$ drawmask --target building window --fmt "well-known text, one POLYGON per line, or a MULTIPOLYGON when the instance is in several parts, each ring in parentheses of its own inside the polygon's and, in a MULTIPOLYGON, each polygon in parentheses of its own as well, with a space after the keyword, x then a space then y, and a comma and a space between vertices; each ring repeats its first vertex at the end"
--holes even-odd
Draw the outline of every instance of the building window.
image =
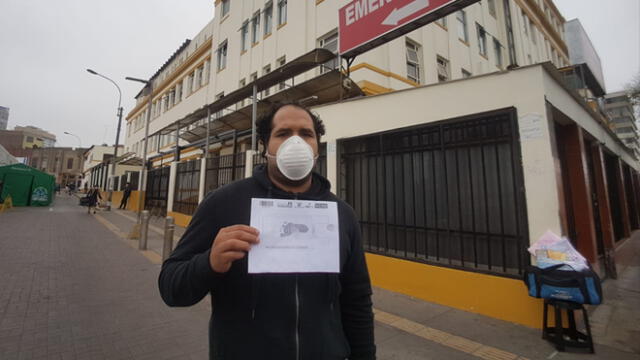
POLYGON ((472 76, 471 72, 468 71, 464 69, 461 69, 462 78, 468 78, 472 76))
MULTIPOLYGON (((223 110, 220 110, 215 113, 214 114, 214 119, 216 119, 220 118, 224 115, 223 110)), ((224 97, 224 92, 222 92, 216 95, 216 102, 224 97)))
POLYGON ((73 167, 74 159, 72 158, 68 158, 67 161, 67 169, 72 169, 73 167))
POLYGON ((196 89, 200 88, 203 84, 203 78, 204 66, 201 66, 197 68, 195 73, 196 75, 195 80, 196 78, 196 82, 195 87, 196 89))
POLYGON ((272 2, 268 2, 265 6, 264 13, 264 32, 263 30, 264 35, 266 35, 271 34, 273 13, 273 4, 272 2))
POLYGON ((411 80, 417 83, 420 83, 420 72, 419 49, 419 45, 413 43, 407 40, 406 45, 406 51, 407 73, 407 77, 411 80))
POLYGON ((496 11, 495 0, 487 0, 488 8, 490 15, 494 17, 495 19, 496 15, 496 11))
POLYGON ((32 136, 27 136, 26 138, 26 142, 28 142, 32 143, 34 139, 32 136))
POLYGON ((523 31, 525 36, 528 36, 528 27, 529 21, 527 16, 523 9, 522 11, 523 27, 523 31))
POLYGON ((221 18, 228 14, 230 10, 230 0, 222 0, 221 7, 221 18))
MULTIPOLYGON (((338 35, 337 30, 333 30, 330 34, 323 37, 318 40, 318 47, 329 50, 333 53, 337 53, 338 47, 338 35)), ((339 64, 339 60, 337 57, 324 63, 320 68, 320 72, 321 74, 337 68, 338 68, 339 64)))
POLYGON ((494 46, 495 58, 495 63, 497 67, 502 68, 503 64, 502 59, 502 46, 498 40, 494 38, 493 42, 494 46))
POLYGON ((186 94, 188 96, 192 93, 194 77, 194 73, 192 73, 187 76, 186 91, 187 91, 186 94))
MULTIPOLYGON (((276 60, 277 68, 280 68, 285 65, 286 61, 286 57, 284 56, 276 60)), ((285 82, 283 81, 278 84, 278 89, 280 90, 284 90, 286 86, 285 82)))
POLYGON ((176 103, 179 103, 182 99, 182 84, 180 83, 179 82, 176 86, 176 103))
POLYGON ((450 76, 449 71, 449 61, 444 58, 440 56, 437 56, 437 65, 438 81, 441 82, 448 81, 450 76))
POLYGON ((226 67, 227 53, 227 42, 226 40, 221 44, 219 46, 217 52, 217 69, 218 71, 222 70, 226 67))
POLYGON ((486 33, 483 27, 476 23, 477 27, 478 42, 479 52, 480 54, 485 57, 487 56, 487 44, 486 33))
POLYGON ((464 10, 461 10, 456 13, 457 24, 458 26, 458 38, 466 43, 468 43, 468 35, 466 19, 466 14, 464 10))
POLYGON ((241 51, 245 52, 248 48, 248 42, 249 26, 249 22, 247 19, 243 24, 241 30, 241 51))
MULTIPOLYGON (((264 76, 271 72, 271 65, 266 65, 268 66, 263 67, 263 76, 264 76)), ((263 93, 265 97, 270 95, 270 88, 266 88, 263 92, 263 93)))
POLYGON ((207 59, 204 64, 203 80, 202 84, 208 84, 210 76, 210 59, 207 59))
POLYGON ((440 25, 441 26, 446 29, 447 27, 447 19, 446 17, 442 17, 437 20, 436 19, 436 23, 440 25))
POLYGON ((253 17, 251 21, 251 27, 252 33, 251 38, 252 44, 256 44, 259 40, 259 33, 260 15, 258 11, 253 17))
MULTIPOLYGON (((236 110, 238 110, 243 107, 244 107, 245 101, 245 99, 244 98, 237 103, 236 104, 236 110)), ((239 82, 238 89, 242 88, 246 85, 246 81, 245 79, 241 79, 239 82)))
POLYGON ((278 0, 277 8, 278 14, 278 25, 282 25, 286 23, 287 21, 287 0, 278 0))

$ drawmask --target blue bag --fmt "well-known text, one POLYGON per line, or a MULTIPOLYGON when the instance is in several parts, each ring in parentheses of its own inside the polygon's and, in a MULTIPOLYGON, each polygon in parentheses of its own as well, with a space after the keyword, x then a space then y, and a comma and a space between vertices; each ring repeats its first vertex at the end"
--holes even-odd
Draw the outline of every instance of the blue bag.
POLYGON ((529 295, 533 297, 547 299, 555 299, 575 302, 575 303, 596 305, 602 303, 602 292, 600 278, 591 268, 583 271, 568 270, 559 270, 565 264, 559 264, 543 269, 534 266, 530 266, 526 269, 523 280, 528 288, 529 295))

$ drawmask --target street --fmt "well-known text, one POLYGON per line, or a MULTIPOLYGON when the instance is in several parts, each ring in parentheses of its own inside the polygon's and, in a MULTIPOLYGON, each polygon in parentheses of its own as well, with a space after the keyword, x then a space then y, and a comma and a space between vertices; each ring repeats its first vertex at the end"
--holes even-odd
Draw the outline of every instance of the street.
MULTIPOLYGON (((14 208, 0 215, 0 359, 206 359, 208 355, 207 328, 210 311, 208 298, 191 308, 169 308, 162 302, 157 289, 161 240, 158 218, 149 233, 149 252, 137 251, 137 242, 124 238, 133 223, 136 214, 122 211, 100 212, 96 215, 86 213, 86 209, 77 205, 77 198, 60 194, 50 208, 14 208)), ((598 335, 595 356, 571 353, 558 353, 545 341, 541 339, 539 331, 375 288, 376 338, 379 359, 577 359, 585 357, 603 359, 639 359, 640 351, 633 340, 633 331, 622 333, 626 326, 633 330, 633 318, 638 312, 628 308, 630 303, 618 298, 608 305, 609 316, 594 314, 594 336, 598 335), (617 321, 618 331, 607 330, 608 322, 617 321), (625 314, 627 321, 619 319, 620 314, 625 314)), ((638 294, 633 295, 633 284, 637 284, 637 264, 630 267, 635 280, 620 276, 632 294, 624 295, 637 303, 638 294)))

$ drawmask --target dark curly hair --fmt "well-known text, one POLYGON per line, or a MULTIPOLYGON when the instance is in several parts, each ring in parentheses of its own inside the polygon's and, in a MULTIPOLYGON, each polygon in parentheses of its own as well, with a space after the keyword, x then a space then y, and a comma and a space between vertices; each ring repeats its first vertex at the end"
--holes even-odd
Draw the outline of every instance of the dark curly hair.
POLYGON ((263 144, 262 155, 264 158, 272 130, 273 119, 278 110, 285 106, 293 106, 301 109, 307 112, 312 119, 318 143, 320 145, 320 137, 325 135, 325 127, 320 117, 298 102, 279 102, 271 105, 271 107, 264 113, 260 115, 256 123, 256 132, 258 139, 263 144))

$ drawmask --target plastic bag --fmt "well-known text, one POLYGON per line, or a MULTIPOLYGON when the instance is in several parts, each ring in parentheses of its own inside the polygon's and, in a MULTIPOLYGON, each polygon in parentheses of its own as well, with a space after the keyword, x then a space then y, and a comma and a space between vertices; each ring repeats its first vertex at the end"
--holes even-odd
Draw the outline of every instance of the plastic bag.
POLYGON ((552 266, 562 264, 567 266, 560 267, 560 270, 570 270, 581 271, 589 268, 587 260, 575 249, 567 238, 559 236, 548 230, 542 237, 527 249, 536 259, 537 266, 542 269, 552 266))

